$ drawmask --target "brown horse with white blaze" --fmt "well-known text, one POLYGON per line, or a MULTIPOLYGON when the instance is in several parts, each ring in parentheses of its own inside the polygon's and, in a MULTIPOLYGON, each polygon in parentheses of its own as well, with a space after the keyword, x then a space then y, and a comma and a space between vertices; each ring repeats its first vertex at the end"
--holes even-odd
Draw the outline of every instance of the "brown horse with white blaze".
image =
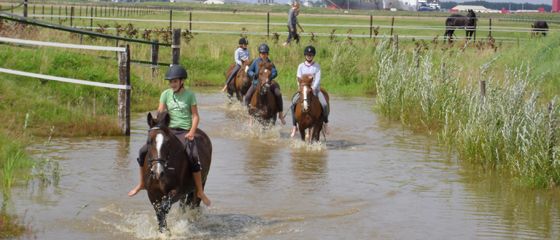
POLYGON ((265 126, 270 125, 274 125, 276 121, 277 117, 277 113, 279 112, 275 96, 272 90, 272 86, 277 84, 274 80, 269 80, 272 73, 273 64, 269 62, 261 62, 259 65, 258 82, 253 95, 250 102, 249 109, 249 114, 258 120, 261 124, 265 126))
MULTIPOLYGON (((323 110, 318 96, 313 93, 312 84, 313 80, 312 75, 306 74, 300 79, 298 79, 299 85, 299 98, 295 106, 294 111, 295 117, 302 140, 306 141, 306 129, 311 141, 320 141, 320 133, 323 127, 323 110)), ((329 104, 329 95, 322 87, 320 90, 324 95, 328 106, 329 104)))
MULTIPOLYGON (((247 70, 252 63, 252 60, 244 60, 237 73, 234 77, 231 84, 227 85, 228 94, 231 98, 235 92, 236 97, 239 101, 243 101, 243 98, 250 86, 251 82, 247 74, 247 70)), ((226 73, 226 77, 230 77, 231 73, 236 65, 232 64, 228 69, 226 73)))
POLYGON ((203 186, 205 184, 211 162, 212 148, 212 144, 209 138, 202 130, 198 129, 195 134, 195 139, 187 145, 187 151, 183 144, 171 131, 168 126, 170 121, 170 117, 167 112, 161 112, 155 120, 150 113, 147 117, 147 121, 150 128, 148 136, 148 152, 144 160, 142 170, 145 180, 144 184, 150 201, 155 210, 159 226, 159 231, 162 232, 167 229, 166 216, 170 209, 173 203, 179 201, 184 212, 187 205, 193 208, 199 206, 201 200, 196 197, 194 180, 192 177, 192 172, 187 159, 189 157, 198 157, 202 168, 201 173, 203 186))

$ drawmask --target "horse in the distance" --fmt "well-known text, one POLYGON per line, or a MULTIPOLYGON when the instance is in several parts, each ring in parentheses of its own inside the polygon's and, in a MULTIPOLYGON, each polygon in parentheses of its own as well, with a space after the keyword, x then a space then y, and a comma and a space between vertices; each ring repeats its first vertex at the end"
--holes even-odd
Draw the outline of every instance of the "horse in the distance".
POLYGON ((249 114, 253 117, 257 119, 263 126, 274 125, 277 119, 278 107, 277 108, 276 98, 271 88, 273 84, 277 84, 277 83, 269 79, 272 73, 272 63, 266 62, 259 63, 258 82, 255 90, 250 102, 249 109, 249 114))
MULTIPOLYGON (((228 95, 231 97, 235 93, 237 99, 241 102, 246 93, 250 86, 251 82, 247 74, 247 70, 253 61, 250 60, 244 60, 239 70, 235 76, 230 84, 228 84, 227 89, 228 95)), ((226 72, 226 77, 229 77, 235 66, 233 63, 226 72)))
POLYGON ((170 130, 168 126, 170 121, 170 117, 166 111, 158 114, 157 119, 154 119, 150 112, 147 117, 147 121, 150 128, 148 135, 148 153, 145 158, 142 170, 145 180, 144 184, 150 201, 155 210, 159 226, 159 231, 162 232, 167 229, 166 216, 174 202, 180 201, 181 208, 185 211, 186 206, 193 208, 199 206, 201 200, 196 196, 194 181, 187 157, 198 157, 202 168, 201 172, 203 185, 205 184, 211 163, 212 145, 208 136, 201 129, 196 130, 194 142, 189 143, 186 152, 183 144, 170 130))
POLYGON ((477 18, 475 12, 471 9, 469 9, 466 16, 459 14, 453 14, 447 18, 445 24, 446 30, 444 34, 444 40, 446 39, 450 42, 452 42, 455 29, 466 29, 466 37, 469 41, 475 33, 477 25, 477 18))
MULTIPOLYGON (((320 140, 320 134, 323 127, 323 110, 319 100, 319 97, 313 94, 312 85, 313 80, 312 75, 307 74, 302 76, 299 83, 300 87, 299 91, 300 93, 299 98, 294 109, 294 114, 302 140, 306 141, 306 129, 310 142, 315 142, 320 140)), ((328 105, 329 102, 329 94, 322 88, 320 90, 324 95, 328 105)))
POLYGON ((541 35, 541 36, 545 37, 549 29, 548 23, 545 21, 535 21, 531 26, 532 30, 531 35, 533 36, 537 36, 541 35))

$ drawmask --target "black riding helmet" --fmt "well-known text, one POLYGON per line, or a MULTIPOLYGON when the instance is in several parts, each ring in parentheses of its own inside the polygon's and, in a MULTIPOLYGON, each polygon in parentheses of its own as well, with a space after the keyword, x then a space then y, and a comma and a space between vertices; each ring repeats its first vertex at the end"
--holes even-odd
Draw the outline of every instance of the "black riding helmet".
POLYGON ((240 38, 239 41, 239 45, 246 44, 244 45, 248 45, 248 40, 245 38, 240 38))
POLYGON ((181 79, 187 79, 188 76, 187 71, 183 66, 177 64, 175 65, 171 65, 166 74, 165 77, 166 80, 181 79))
POLYGON ((258 49, 259 53, 269 53, 269 48, 267 44, 264 43, 260 45, 258 49))
POLYGON ((304 55, 311 55, 315 56, 316 54, 316 50, 313 46, 309 45, 310 46, 305 47, 304 51, 304 55))

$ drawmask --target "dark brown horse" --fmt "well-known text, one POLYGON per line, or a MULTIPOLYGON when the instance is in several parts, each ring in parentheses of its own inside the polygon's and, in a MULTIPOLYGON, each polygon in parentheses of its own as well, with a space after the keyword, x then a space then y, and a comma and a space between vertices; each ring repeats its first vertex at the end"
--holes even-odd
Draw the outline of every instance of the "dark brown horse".
MULTIPOLYGON (((295 117, 302 140, 306 141, 306 131, 308 129, 311 142, 319 141, 320 137, 320 133, 323 127, 323 110, 319 100, 319 97, 313 94, 312 85, 313 80, 312 75, 307 74, 298 79, 300 88, 299 89, 300 96, 295 106, 294 111, 295 117)), ((320 90, 324 95, 328 105, 329 102, 329 94, 322 88, 320 90)))
MULTIPOLYGON (((147 120, 150 130, 148 136, 148 151, 142 167, 145 181, 144 183, 150 201, 155 210, 159 226, 159 231, 162 232, 167 229, 166 216, 170 209, 172 204, 180 200, 181 206, 184 212, 187 205, 193 208, 199 206, 201 200, 197 198, 194 192, 195 188, 194 182, 187 158, 188 157, 183 144, 168 128, 170 118, 166 111, 158 114, 157 120, 148 113, 147 120)), ((201 165, 201 171, 203 186, 205 183, 210 167, 212 151, 212 145, 208 136, 202 130, 197 129, 194 141, 194 147, 196 148, 201 165)), ((189 157, 194 155, 189 153, 189 157)))
MULTIPOLYGON (((233 93, 235 93, 236 97, 241 102, 247 91, 250 86, 251 81, 250 81, 246 71, 252 63, 252 60, 247 60, 242 62, 242 64, 239 70, 232 81, 227 87, 229 96, 233 96, 233 93)), ((233 63, 228 69, 226 73, 226 77, 229 77, 235 66, 233 63)))
POLYGON ((455 29, 466 29, 466 37, 469 41, 476 31, 477 23, 477 18, 475 12, 471 9, 469 9, 467 15, 465 16, 458 14, 453 14, 447 18, 445 23, 446 29, 444 36, 444 40, 447 38, 449 42, 452 42, 453 37, 455 29))
POLYGON ((531 35, 534 36, 539 36, 539 34, 540 34, 545 37, 548 31, 549 27, 546 21, 536 21, 530 26, 532 27, 532 31, 531 35))
POLYGON ((249 114, 258 120, 262 125, 266 126, 275 124, 277 117, 278 110, 275 96, 271 89, 272 85, 277 83, 274 81, 269 79, 272 73, 273 64, 269 62, 259 62, 258 82, 254 93, 251 99, 249 107, 249 114))

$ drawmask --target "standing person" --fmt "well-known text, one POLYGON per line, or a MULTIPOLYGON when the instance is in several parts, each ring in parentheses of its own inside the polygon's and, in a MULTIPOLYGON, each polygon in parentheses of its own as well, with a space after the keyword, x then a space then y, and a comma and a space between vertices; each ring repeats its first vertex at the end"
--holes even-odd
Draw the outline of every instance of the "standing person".
MULTIPOLYGON (((196 130, 198 126, 200 119, 198 112, 196 98, 194 93, 184 87, 184 83, 187 76, 187 72, 185 68, 180 65, 172 65, 166 73, 165 79, 169 81, 170 88, 163 91, 160 97, 160 100, 157 112, 169 111, 170 119, 169 127, 171 131, 185 146, 186 152, 186 140, 190 141, 194 140, 196 130)), ((211 202, 209 198, 205 195, 202 183, 200 162, 196 159, 192 158, 188 158, 184 161, 193 160, 189 164, 191 168, 196 190, 196 196, 201 199, 205 205, 210 206, 211 202)), ((140 150, 138 161, 140 165, 140 181, 127 195, 131 197, 137 194, 140 190, 145 189, 144 182, 144 176, 142 173, 142 166, 148 151, 148 146, 144 145, 140 150)))
POLYGON ((240 38, 238 44, 239 42, 239 46, 234 53, 234 60, 236 64, 230 75, 226 80, 226 83, 221 92, 225 92, 227 89, 232 80, 234 79, 237 74, 243 63, 243 61, 249 60, 250 58, 250 53, 248 49, 247 48, 248 44, 248 40, 245 38, 240 38))
POLYGON ((292 5, 292 7, 289 12, 288 17, 288 28, 289 32, 287 40, 283 44, 283 46, 287 46, 291 41, 292 37, 296 42, 297 43, 299 43, 300 38, 297 32, 296 26, 300 28, 301 32, 304 32, 303 28, 299 24, 297 17, 299 14, 300 6, 299 2, 295 1, 292 5))
MULTIPOLYGON (((246 107, 248 106, 255 91, 256 87, 258 83, 259 63, 263 62, 272 62, 269 58, 269 48, 267 44, 263 43, 258 48, 259 53, 259 57, 254 60, 248 70, 247 73, 248 77, 253 80, 251 86, 247 92, 244 99, 246 107)), ((271 85, 270 90, 275 94, 278 111, 278 117, 281 121, 282 124, 285 124, 285 116, 281 113, 283 113, 283 102, 281 93, 280 88, 277 83, 271 85)), ((273 63, 270 78, 269 80, 272 81, 277 75, 277 71, 273 63)))
MULTIPOLYGON (((313 80, 311 87, 315 96, 317 96, 321 105, 322 109, 325 133, 329 132, 327 124, 328 122, 329 109, 328 104, 320 86, 321 76, 321 69, 319 64, 313 60, 316 54, 316 49, 310 45, 306 47, 305 46, 304 51, 305 61, 298 66, 297 73, 298 87, 301 79, 303 75, 311 75, 313 80)), ((294 137, 297 130, 297 125, 294 112, 295 110, 295 106, 300 96, 299 90, 293 97, 292 101, 291 110, 292 118, 293 122, 293 126, 290 137, 294 137)))

